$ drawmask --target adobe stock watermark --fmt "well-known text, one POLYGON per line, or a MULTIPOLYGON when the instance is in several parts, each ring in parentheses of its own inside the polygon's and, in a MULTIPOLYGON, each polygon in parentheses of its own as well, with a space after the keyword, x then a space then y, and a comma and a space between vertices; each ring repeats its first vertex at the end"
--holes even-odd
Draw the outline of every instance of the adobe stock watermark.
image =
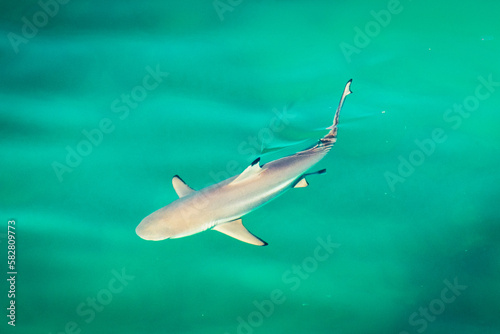
MULTIPOLYGON (((336 249, 340 247, 340 244, 331 242, 331 236, 327 236, 326 240, 320 237, 317 238, 318 245, 314 249, 311 255, 304 258, 301 263, 292 265, 291 268, 283 272, 281 279, 284 284, 288 286, 289 290, 293 292, 300 288, 302 282, 308 279, 312 274, 318 270, 320 264, 328 260, 336 249)), ((269 318, 274 314, 276 307, 286 302, 286 295, 283 290, 278 288, 273 290, 269 294, 269 299, 260 300, 254 300, 252 304, 256 308, 245 317, 239 316, 236 319, 237 323, 236 334, 252 334, 255 329, 263 325, 265 320, 269 318)), ((229 334, 229 332, 224 333, 229 334)))
MULTIPOLYGON (((428 327, 428 325, 436 320, 438 316, 444 313, 446 309, 446 305, 450 304, 456 301, 456 300, 468 286, 459 284, 456 276, 452 283, 447 278, 443 282, 445 286, 441 291, 439 297, 430 301, 427 307, 419 307, 418 312, 414 312, 409 316, 408 321, 409 325, 418 333, 423 333, 428 327)), ((398 334, 410 334, 410 331, 402 331, 398 334)))
POLYGON ((63 330, 56 333, 57 334, 78 334, 82 332, 82 324, 90 324, 96 317, 97 313, 101 313, 113 300, 115 296, 123 291, 135 277, 130 275, 125 272, 125 268, 122 268, 120 272, 114 269, 110 272, 113 276, 108 282, 107 286, 97 292, 95 296, 88 297, 86 300, 77 305, 75 311, 76 315, 80 318, 77 320, 68 321, 65 325, 63 330))
POLYGON ((51 19, 55 17, 59 13, 61 5, 65 5, 69 3, 70 0, 41 0, 37 2, 40 10, 36 11, 30 18, 23 16, 21 20, 23 24, 20 30, 20 34, 12 32, 7 33, 7 37, 15 53, 19 53, 19 48, 21 44, 26 44, 38 35, 39 31, 47 25, 51 19))
POLYGON ((391 23, 393 16, 401 13, 404 8, 399 0, 389 0, 386 9, 382 9, 378 11, 372 10, 370 12, 371 17, 372 15, 373 20, 368 21, 365 25, 363 29, 357 26, 354 27, 355 34, 353 38, 353 44, 345 42, 341 42, 339 46, 347 62, 351 63, 353 54, 359 54, 370 45, 373 39, 377 37, 381 33, 382 29, 387 27, 391 23))
MULTIPOLYGON (((262 147, 264 147, 272 142, 277 134, 281 132, 290 124, 290 120, 296 117, 293 113, 289 113, 287 106, 284 106, 281 112, 276 108, 271 109, 274 114, 267 126, 259 130, 259 132, 255 135, 248 136, 247 139, 238 144, 237 151, 241 156, 247 156, 248 163, 255 159, 255 157, 261 153, 262 147)), ((210 171, 209 175, 213 181, 217 183, 237 174, 244 168, 248 166, 243 166, 236 160, 231 160, 227 162, 224 170, 218 172, 210 171)))
POLYGON ((218 16, 221 21, 224 21, 224 16, 226 12, 233 12, 236 7, 240 5, 243 1, 244 0, 214 0, 212 4, 218 16))
MULTIPOLYGON (((396 189, 396 185, 403 182, 414 174, 418 167, 422 166, 428 158, 434 154, 438 145, 443 143, 447 140, 448 136, 443 128, 435 128, 428 137, 421 140, 416 139, 414 142, 417 147, 406 156, 400 155, 398 158, 399 164, 395 172, 387 170, 384 174, 387 184, 393 193, 396 189)), ((465 97, 462 103, 456 103, 444 112, 442 117, 445 122, 450 124, 452 130, 456 130, 463 124, 463 120, 469 118, 473 112, 479 109, 481 101, 487 100, 496 90, 500 86, 500 82, 494 81, 491 74, 486 78, 480 75, 478 78, 479 83, 474 90, 474 94, 465 97)))
MULTIPOLYGON (((95 149, 101 145, 106 135, 111 134, 116 128, 117 122, 107 117, 105 117, 100 120, 95 128, 89 130, 84 128, 81 132, 83 138, 74 146, 67 145, 65 148, 66 152, 66 156, 63 162, 57 161, 53 161, 51 165, 59 182, 63 182, 65 173, 70 173, 76 168, 80 166, 86 156, 87 158, 95 149)), ((159 86, 170 73, 164 72, 160 69, 160 65, 156 65, 155 70, 150 66, 146 66, 145 70, 147 73, 143 78, 141 84, 134 86, 129 93, 122 93, 119 98, 113 100, 110 106, 112 112, 116 114, 119 120, 122 121, 129 117, 131 110, 135 109, 148 97, 149 93, 159 87, 159 86)))

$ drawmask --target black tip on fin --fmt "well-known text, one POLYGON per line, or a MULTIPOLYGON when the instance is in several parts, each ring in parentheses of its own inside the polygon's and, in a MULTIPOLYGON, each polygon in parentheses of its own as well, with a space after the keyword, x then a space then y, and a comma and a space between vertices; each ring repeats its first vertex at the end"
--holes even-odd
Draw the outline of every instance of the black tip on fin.
POLYGON ((322 174, 326 173, 327 170, 325 169, 320 170, 318 171, 305 174, 303 175, 306 176, 311 175, 322 174))
POLYGON ((181 180, 184 184, 185 182, 180 176, 176 174, 176 175, 173 176, 172 179, 175 178, 179 178, 177 179, 181 180))
POLYGON ((251 163, 251 166, 253 166, 258 163, 259 163, 260 159, 260 157, 256 159, 251 163))

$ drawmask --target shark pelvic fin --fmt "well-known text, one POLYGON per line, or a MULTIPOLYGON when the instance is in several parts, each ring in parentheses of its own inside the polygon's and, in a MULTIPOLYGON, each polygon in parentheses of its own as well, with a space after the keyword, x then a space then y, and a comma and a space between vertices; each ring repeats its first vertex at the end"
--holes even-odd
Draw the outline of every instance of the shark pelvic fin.
POLYGON ((238 177, 231 182, 231 184, 234 184, 239 182, 247 178, 259 173, 261 170, 260 162, 260 158, 258 158, 252 162, 238 177))
POLYGON ((259 246, 263 246, 267 245, 267 243, 254 235, 247 230, 243 225, 241 219, 237 219, 226 223, 215 226, 213 229, 234 238, 239 240, 250 244, 259 246))
POLYGON ((302 179, 295 184, 294 188, 303 188, 308 186, 309 184, 304 176, 302 179))
POLYGON ((177 175, 175 175, 172 180, 172 182, 174 189, 179 197, 180 198, 181 198, 195 192, 195 190, 190 187, 177 175))

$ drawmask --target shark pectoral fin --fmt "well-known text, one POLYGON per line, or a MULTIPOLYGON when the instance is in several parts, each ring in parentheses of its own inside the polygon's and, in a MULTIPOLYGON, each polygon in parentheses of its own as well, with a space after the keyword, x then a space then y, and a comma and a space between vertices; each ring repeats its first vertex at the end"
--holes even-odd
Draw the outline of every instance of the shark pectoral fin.
POLYGON ((250 244, 260 246, 264 246, 268 244, 262 240, 249 232, 243 225, 241 219, 237 219, 226 223, 215 226, 213 229, 234 238, 239 240, 250 244))
POLYGON ((251 165, 246 168, 238 177, 231 182, 231 184, 234 184, 239 182, 260 172, 261 171, 261 167, 259 163, 261 158, 257 158, 257 159, 253 161, 251 165))
POLYGON ((294 188, 303 188, 308 186, 309 184, 305 178, 305 177, 301 179, 300 180, 300 181, 295 184, 294 188))
POLYGON ((195 192, 195 190, 190 187, 177 175, 175 175, 172 180, 172 182, 174 189, 180 198, 181 198, 195 192))

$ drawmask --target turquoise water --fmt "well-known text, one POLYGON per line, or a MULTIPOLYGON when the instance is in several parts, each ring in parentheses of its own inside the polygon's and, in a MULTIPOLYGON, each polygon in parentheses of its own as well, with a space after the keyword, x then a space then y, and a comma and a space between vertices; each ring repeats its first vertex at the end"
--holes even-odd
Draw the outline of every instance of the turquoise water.
POLYGON ((3 278, 1 333, 469 333, 500 333, 500 221, 499 216, 500 90, 498 2, 400 1, 329 2, 325 1, 223 1, 77 2, 2 1, 0 16, 0 37, 1 213, 0 237, 3 277, 7 277, 7 223, 16 220, 16 327, 8 326, 9 286, 3 278), (265 247, 250 246, 212 230, 182 239, 153 242, 141 240, 134 229, 145 216, 177 198, 170 181, 176 173, 197 190, 241 171, 260 155, 264 163, 306 147, 326 133, 345 83, 352 78, 353 94, 347 97, 341 117, 338 143, 316 169, 327 168, 327 174, 310 177, 308 188, 294 189, 243 218, 246 228, 270 244, 265 247))

